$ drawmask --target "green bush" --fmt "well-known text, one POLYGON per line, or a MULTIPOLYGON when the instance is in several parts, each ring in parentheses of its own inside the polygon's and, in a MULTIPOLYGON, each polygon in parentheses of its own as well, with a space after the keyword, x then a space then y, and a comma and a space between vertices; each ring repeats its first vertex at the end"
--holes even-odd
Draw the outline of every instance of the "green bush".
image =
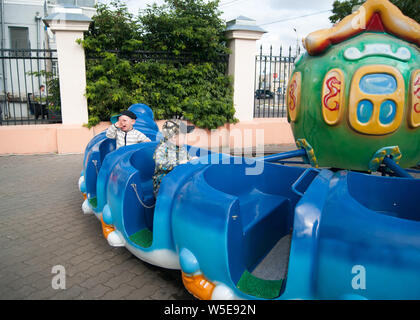
POLYGON ((145 103, 151 107, 156 119, 166 119, 176 116, 183 116, 199 127, 211 129, 229 123, 235 122, 234 116, 232 79, 226 75, 226 61, 219 61, 228 51, 223 36, 223 22, 216 16, 217 1, 206 3, 201 0, 167 0, 163 7, 152 6, 141 16, 134 18, 123 3, 117 2, 111 4, 112 9, 104 4, 100 4, 89 30, 82 41, 88 57, 87 64, 87 88, 86 92, 89 108, 89 121, 88 126, 92 126, 127 108, 133 103, 145 103), (144 53, 138 50, 160 51, 155 58, 144 59, 144 53), (214 24, 214 28, 208 28, 209 21, 214 24), (188 52, 187 58, 183 58, 183 52, 188 52), (169 29, 174 32, 168 35, 169 29))

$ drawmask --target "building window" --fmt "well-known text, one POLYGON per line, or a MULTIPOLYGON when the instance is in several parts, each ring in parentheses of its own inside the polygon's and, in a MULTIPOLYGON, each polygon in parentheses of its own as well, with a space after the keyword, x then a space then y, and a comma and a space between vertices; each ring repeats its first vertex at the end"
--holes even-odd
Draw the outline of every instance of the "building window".
POLYGON ((81 7, 95 7, 96 3, 96 0, 56 0, 55 3, 59 5, 73 5, 81 7))
MULTIPOLYGON (((29 33, 28 28, 24 27, 9 27, 10 37, 10 48, 13 50, 25 50, 30 49, 29 37, 29 33)), ((30 53, 21 51, 21 52, 15 51, 17 52, 12 53, 12 55, 17 56, 26 56, 30 53)))

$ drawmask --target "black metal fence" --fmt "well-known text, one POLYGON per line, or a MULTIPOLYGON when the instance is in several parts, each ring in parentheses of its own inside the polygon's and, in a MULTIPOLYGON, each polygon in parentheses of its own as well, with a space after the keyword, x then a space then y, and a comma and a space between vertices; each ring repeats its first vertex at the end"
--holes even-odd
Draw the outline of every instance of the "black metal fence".
MULTIPOLYGON (((106 52, 115 54, 119 58, 125 59, 135 64, 145 62, 167 63, 174 64, 184 65, 190 63, 196 63, 211 62, 215 63, 215 67, 220 71, 226 73, 228 68, 229 54, 220 54, 215 57, 211 58, 207 57, 197 57, 195 54, 187 52, 182 52, 176 55, 166 51, 142 51, 124 52, 112 50, 109 50, 106 52)), ((86 60, 91 61, 100 60, 104 58, 88 52, 86 54, 86 60)))
POLYGON ((259 55, 256 56, 255 63, 255 73, 256 75, 254 89, 254 118, 286 117, 287 113, 286 104, 286 92, 290 74, 293 70, 295 60, 300 53, 300 49, 296 52, 292 52, 292 48, 290 47, 285 51, 281 46, 278 55, 273 54, 273 50, 271 46, 269 55, 263 53, 263 49, 261 45, 259 55))
POLYGON ((0 125, 38 124, 47 123, 61 123, 61 116, 59 85, 57 51, 44 49, 22 49, 18 50, 6 49, 0 49, 0 68, 1 72, 0 85, 0 125))

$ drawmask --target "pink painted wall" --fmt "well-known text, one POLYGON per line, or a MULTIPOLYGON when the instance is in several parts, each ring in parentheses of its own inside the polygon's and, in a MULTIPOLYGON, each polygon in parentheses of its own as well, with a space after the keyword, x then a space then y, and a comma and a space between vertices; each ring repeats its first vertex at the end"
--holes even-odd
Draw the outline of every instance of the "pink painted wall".
MULTIPOLYGON (((110 124, 109 122, 103 122, 93 128, 89 129, 85 127, 77 125, 66 125, 60 124, 38 125, 0 126, 0 154, 32 154, 55 153, 63 154, 70 153, 83 153, 89 141, 97 134, 107 129, 110 124)), ((206 130, 197 128, 187 136, 187 143, 196 146, 210 148, 222 147, 238 149, 266 145, 294 144, 294 140, 292 132, 289 124, 285 118, 258 118, 251 121, 245 121, 234 124, 227 124, 215 130, 206 130)), ((165 121, 160 119, 157 123, 160 130, 165 121)))
MULTIPOLYGON (((215 130, 208 130, 197 128, 191 133, 187 135, 187 144, 199 147, 216 147, 243 148, 254 147, 260 145, 269 145, 294 144, 294 137, 290 125, 285 118, 256 118, 251 121, 244 121, 234 124, 227 124, 215 130)), ((160 130, 161 130, 165 120, 158 120, 157 124, 160 130)))
POLYGON ((43 125, 29 125, 7 126, 0 126, 0 154, 33 154, 56 153, 64 154, 69 153, 83 153, 87 144, 94 136, 107 128, 109 124, 105 122, 91 129, 78 125, 49 124, 43 125))

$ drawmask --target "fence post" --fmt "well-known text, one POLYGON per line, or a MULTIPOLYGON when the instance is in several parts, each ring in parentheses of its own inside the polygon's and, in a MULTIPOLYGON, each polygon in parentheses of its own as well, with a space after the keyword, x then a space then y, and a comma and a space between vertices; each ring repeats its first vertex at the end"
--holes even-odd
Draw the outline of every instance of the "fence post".
POLYGON ((259 40, 266 31, 256 25, 254 20, 241 16, 228 22, 227 21, 226 36, 229 42, 229 47, 231 51, 229 58, 228 74, 233 76, 234 86, 234 105, 236 112, 235 117, 242 121, 249 121, 253 119, 254 97, 255 65, 255 57, 257 53, 257 48, 256 41, 259 40))
POLYGON ((86 84, 85 56, 83 47, 75 42, 78 39, 83 39, 83 32, 88 30, 91 19, 82 13, 82 9, 72 6, 56 7, 54 12, 43 20, 55 35, 56 40, 58 61, 61 103, 62 120, 63 124, 84 124, 88 122, 88 113, 87 100, 85 96, 86 84))

